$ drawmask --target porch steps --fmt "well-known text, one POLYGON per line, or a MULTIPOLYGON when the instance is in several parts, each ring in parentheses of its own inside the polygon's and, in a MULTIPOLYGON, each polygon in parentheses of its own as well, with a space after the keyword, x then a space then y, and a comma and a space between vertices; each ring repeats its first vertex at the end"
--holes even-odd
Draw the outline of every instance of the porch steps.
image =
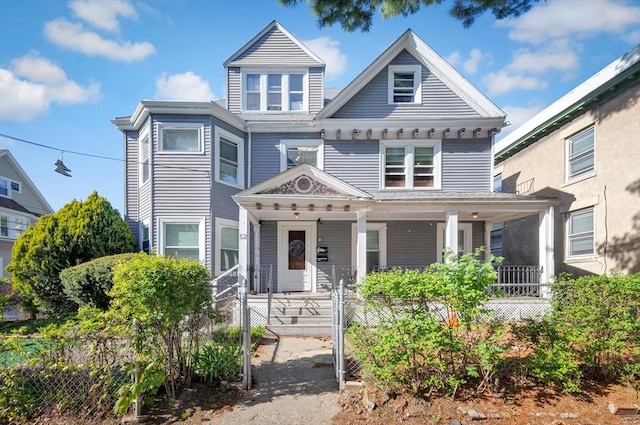
MULTIPOLYGON (((331 336, 332 328, 332 303, 330 294, 289 293, 291 294, 274 294, 271 301, 271 314, 269 322, 266 326, 269 331, 277 335, 298 336, 331 336)), ((268 304, 268 298, 264 298, 264 306, 268 304)))

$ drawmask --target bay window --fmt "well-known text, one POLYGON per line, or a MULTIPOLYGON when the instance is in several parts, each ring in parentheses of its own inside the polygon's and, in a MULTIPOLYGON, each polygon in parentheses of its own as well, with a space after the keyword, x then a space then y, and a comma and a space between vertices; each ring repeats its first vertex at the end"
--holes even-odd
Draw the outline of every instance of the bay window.
POLYGON ((216 126, 215 131, 216 134, 215 139, 216 143, 215 156, 215 161, 217 170, 215 176, 217 182, 226 184, 240 188, 244 188, 244 143, 243 139, 216 126))
POLYGON ((204 219, 170 219, 160 220, 161 236, 162 243, 161 245, 162 253, 165 255, 204 261, 205 256, 204 247, 204 219))
POLYGON ((216 218, 215 227, 215 236, 216 242, 215 244, 217 253, 215 262, 216 274, 219 274, 230 269, 238 264, 239 244, 239 238, 238 223, 239 222, 220 218, 216 218))

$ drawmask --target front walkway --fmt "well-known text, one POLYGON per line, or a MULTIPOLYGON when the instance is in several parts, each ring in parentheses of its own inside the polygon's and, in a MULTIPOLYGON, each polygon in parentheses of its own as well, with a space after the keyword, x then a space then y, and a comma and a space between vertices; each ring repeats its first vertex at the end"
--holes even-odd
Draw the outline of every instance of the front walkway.
POLYGON ((251 424, 269 425, 332 424, 331 418, 339 411, 337 402, 339 394, 332 361, 331 338, 316 338, 283 336, 276 338, 268 335, 263 341, 256 355, 252 360, 254 384, 252 389, 239 401, 233 410, 204 423, 222 425, 251 424))

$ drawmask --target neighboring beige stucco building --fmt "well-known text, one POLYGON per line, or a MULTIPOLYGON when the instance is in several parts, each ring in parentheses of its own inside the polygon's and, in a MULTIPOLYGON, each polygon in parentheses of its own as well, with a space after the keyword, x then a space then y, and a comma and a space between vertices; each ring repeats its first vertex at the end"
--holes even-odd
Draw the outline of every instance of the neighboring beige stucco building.
MULTIPOLYGON (((576 88, 497 143, 495 147, 495 174, 498 182, 502 181, 502 191, 508 193, 532 194, 557 197, 560 201, 554 212, 555 244, 547 248, 555 251, 555 274, 566 272, 578 275, 611 273, 616 270, 628 273, 640 271, 640 45, 635 48, 576 88)), ((494 240, 499 241, 502 235, 502 254, 505 258, 505 264, 531 264, 538 256, 538 221, 526 218, 495 225, 494 240)))

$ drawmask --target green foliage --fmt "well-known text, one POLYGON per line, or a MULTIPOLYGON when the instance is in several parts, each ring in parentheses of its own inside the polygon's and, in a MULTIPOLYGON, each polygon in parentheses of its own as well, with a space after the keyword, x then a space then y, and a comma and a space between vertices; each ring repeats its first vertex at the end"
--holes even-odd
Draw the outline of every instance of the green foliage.
POLYGON ((135 254, 131 253, 126 253, 102 257, 65 269, 60 273, 60 277, 65 293, 69 299, 81 306, 86 305, 96 307, 102 310, 106 310, 109 306, 110 299, 107 293, 113 285, 113 268, 121 262, 134 258, 135 254))
POLYGON ((134 335, 134 346, 138 361, 145 365, 151 364, 160 366, 165 377, 165 389, 168 397, 175 398, 177 388, 182 385, 188 385, 193 375, 193 355, 198 352, 198 346, 202 330, 202 319, 208 315, 211 304, 211 294, 208 284, 210 277, 208 269, 198 262, 173 257, 155 256, 140 253, 129 261, 117 265, 114 269, 114 284, 108 294, 112 299, 109 312, 119 323, 127 324, 130 333, 134 335), (139 320, 138 329, 133 329, 133 319, 139 320))
MULTIPOLYGON (((381 16, 385 19, 395 17, 399 15, 406 16, 417 13, 421 7, 426 7, 441 4, 444 0, 307 0, 306 3, 310 3, 312 12, 318 17, 320 27, 329 26, 339 22, 343 30, 350 32, 357 30, 369 31, 375 12, 379 9, 381 16)), ((449 10, 450 15, 462 22, 465 28, 470 27, 478 17, 487 12, 491 12, 497 19, 503 19, 509 17, 516 17, 526 12, 540 0, 453 0, 453 4, 449 10)), ((278 0, 283 5, 289 7, 297 5, 303 0, 278 0)))
POLYGON ((100 257, 127 252, 132 252, 136 250, 135 240, 128 226, 106 199, 94 192, 84 201, 73 200, 56 213, 41 217, 35 225, 27 229, 14 243, 11 262, 7 267, 13 278, 12 285, 24 300, 27 308, 37 307, 46 312, 56 315, 77 310, 77 304, 68 299, 63 290, 59 275, 63 269, 100 257))

